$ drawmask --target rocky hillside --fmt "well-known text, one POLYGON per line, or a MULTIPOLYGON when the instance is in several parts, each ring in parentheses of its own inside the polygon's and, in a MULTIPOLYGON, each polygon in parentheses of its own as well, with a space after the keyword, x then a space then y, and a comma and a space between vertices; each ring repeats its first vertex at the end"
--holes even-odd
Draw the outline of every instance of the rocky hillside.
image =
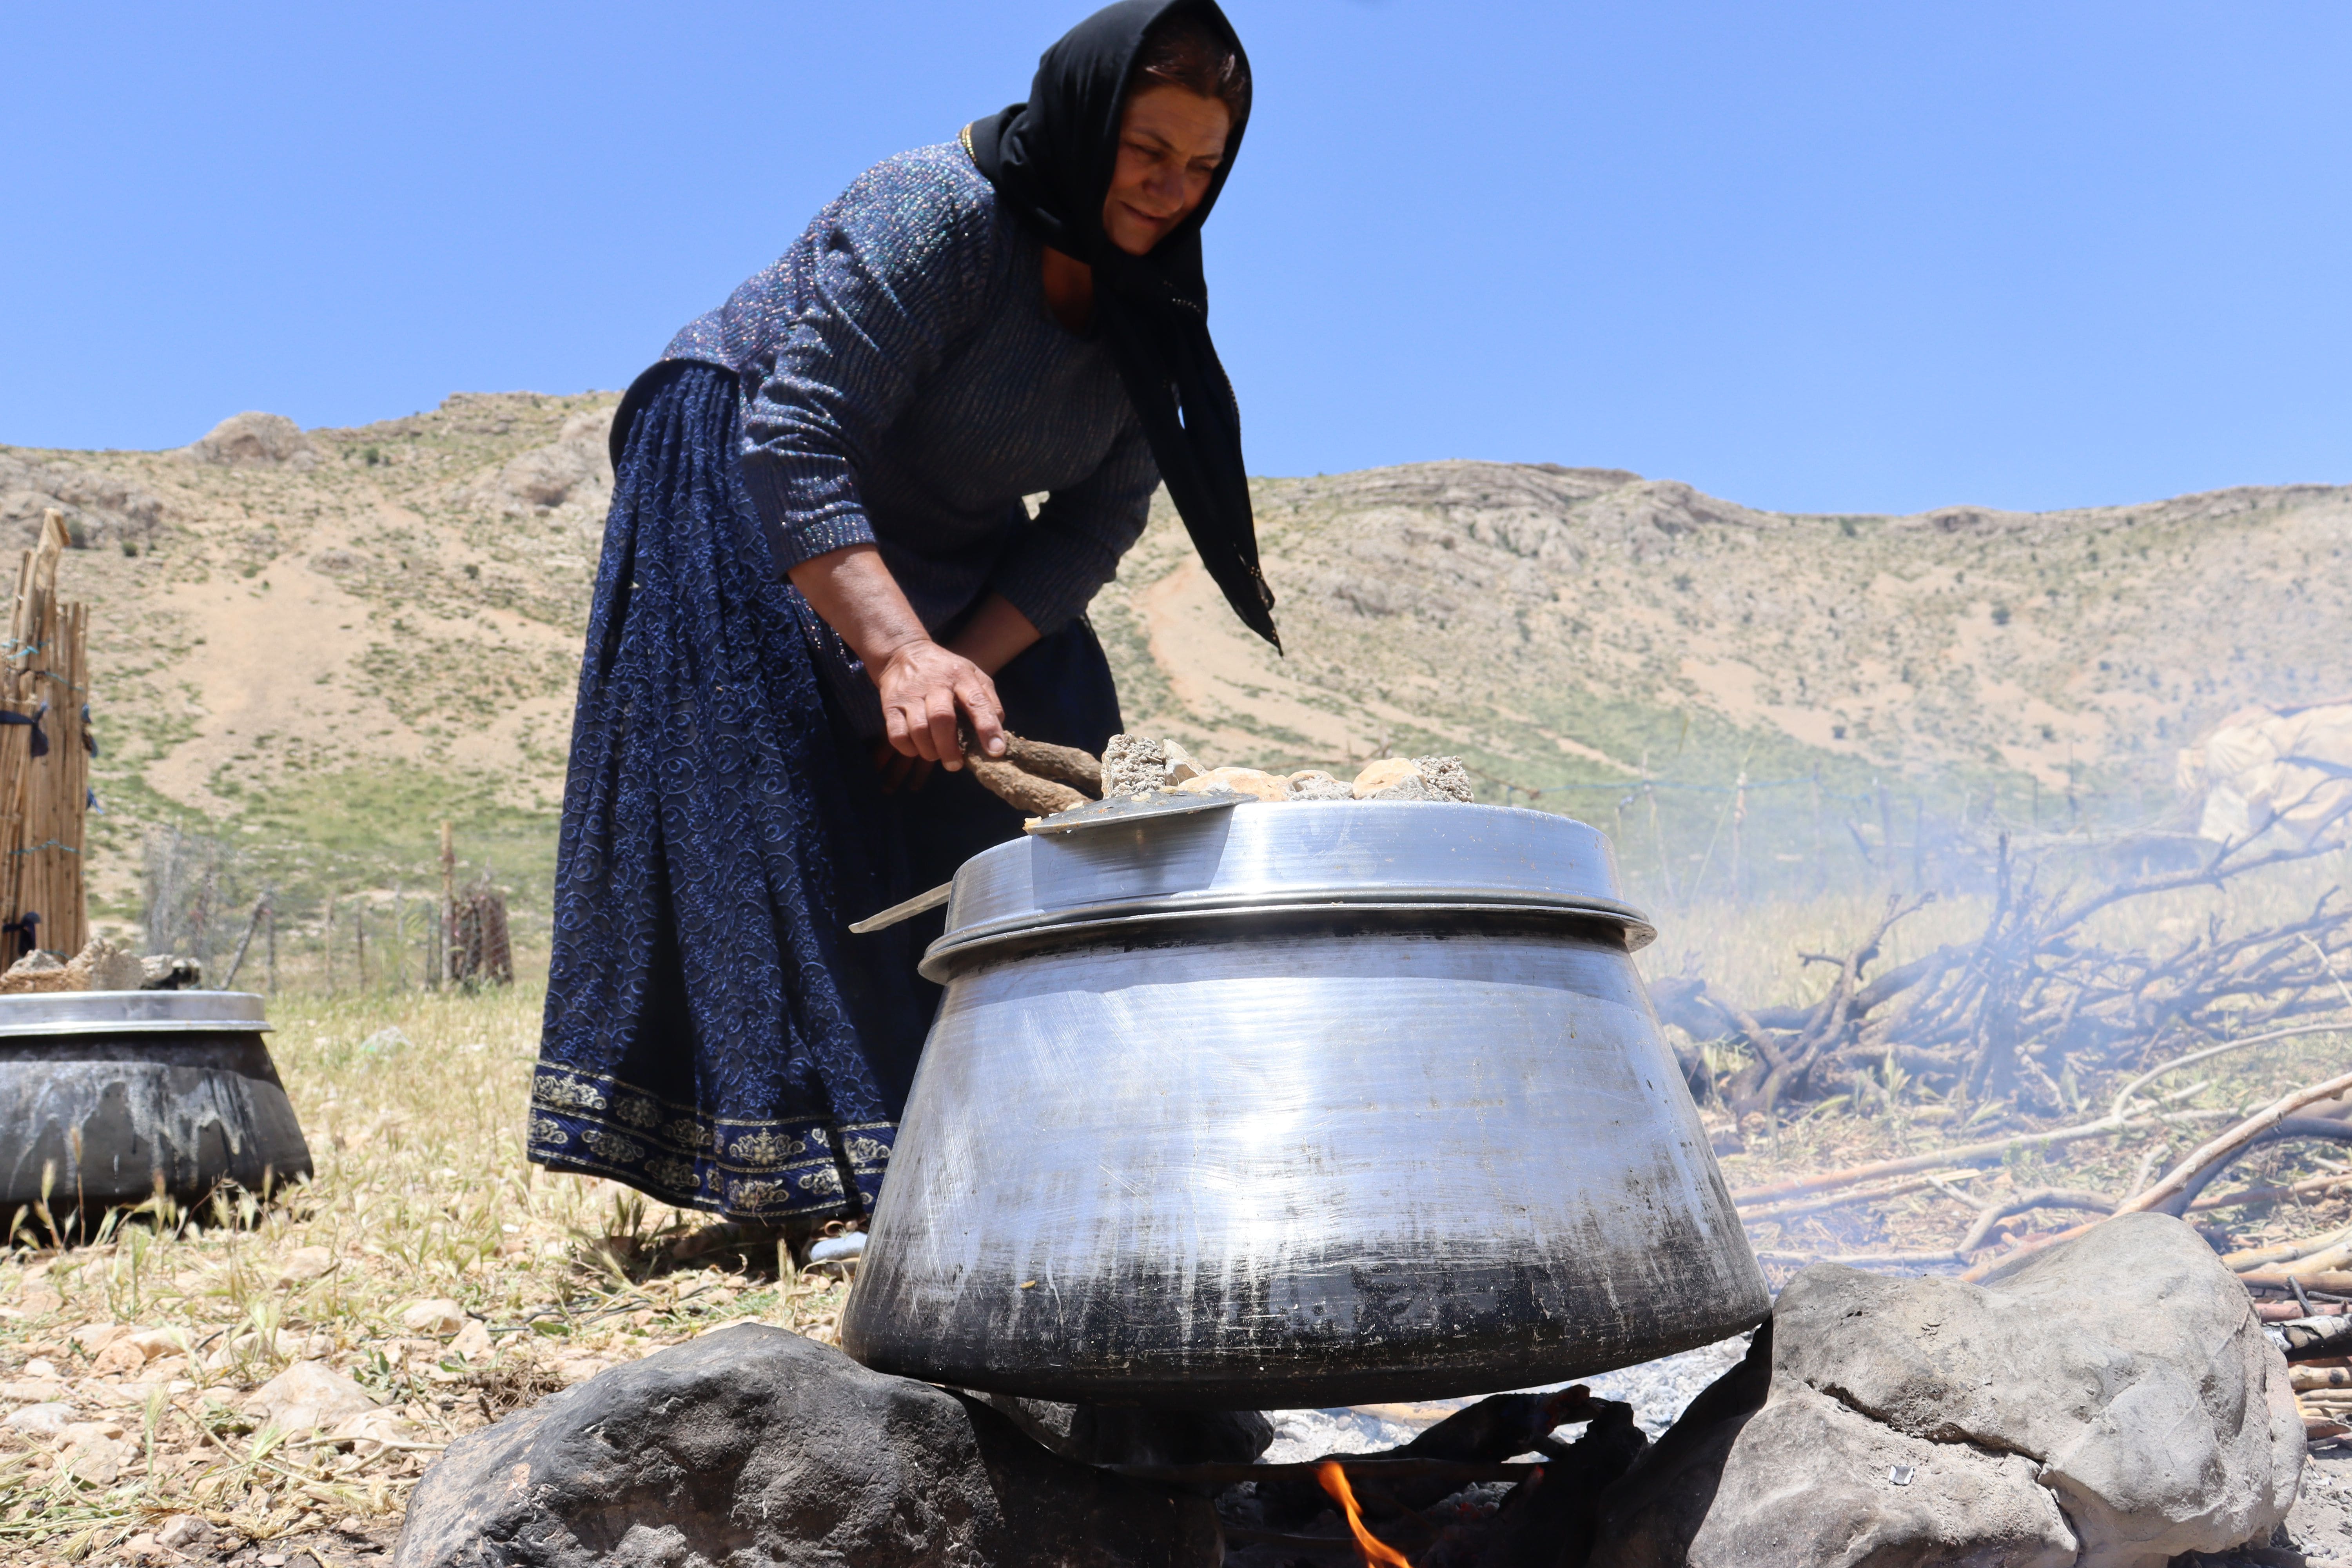
POLYGON ((610 481, 602 442, 614 396, 452 396, 436 411, 352 430, 301 432, 273 416, 240 415, 188 449, 161 453, 0 451, 0 525, 28 540, 45 505, 61 506, 79 543, 60 574, 64 589, 92 603, 93 715, 104 749, 93 771, 105 816, 94 821, 92 873, 99 910, 121 919, 138 913, 148 839, 175 830, 199 849, 178 877, 184 900, 201 881, 222 911, 274 885, 289 919, 314 916, 322 895, 437 885, 434 844, 439 820, 454 819, 468 866, 530 887, 547 876, 586 601, 610 481))
MULTIPOLYGON (((1725 798, 1740 773, 1792 799, 1790 780, 1805 779, 1803 816, 1861 816, 1869 837, 1891 816, 2000 817, 2024 826, 2159 818, 2170 809, 2175 753, 2189 736, 2244 702, 2308 700, 2352 692, 2345 552, 2352 543, 2352 489, 2242 489, 2140 506, 2029 515, 1956 508, 1905 518, 1768 514, 1622 471, 1452 462, 1259 484, 1257 508, 1288 656, 1279 659, 1231 621, 1166 515, 1097 606, 1138 717, 1224 752, 1339 759, 1377 748, 1460 751, 1499 783, 1566 790, 1572 809, 1603 818, 1646 773, 1725 798)), ((1723 816, 1722 802, 1677 797, 1687 831, 1723 816)), ((1749 812, 1770 814, 1769 789, 1756 788, 1749 812)))
MULTIPOLYGON (((2060 826, 2162 815, 2178 745, 2235 706, 2352 692, 2343 554, 2352 535, 2352 490, 2315 487, 2233 490, 2145 505, 2026 516, 1956 508, 1905 519, 1767 514, 1622 471, 1451 462, 1258 484, 1260 526, 1287 651, 1279 658, 1231 619, 1166 508, 1095 610, 1135 726, 1169 731, 1219 761, 1335 765, 1386 751, 1461 752, 1492 795, 1576 812, 1621 833, 1629 864, 1689 882, 1820 856, 1825 844, 1878 858, 1922 851, 1930 822, 2060 826)), ((68 589, 93 602, 102 819, 92 869, 109 911, 136 912, 142 841, 160 826, 217 847, 242 889, 268 881, 293 900, 428 879, 434 824, 451 817, 470 861, 529 889, 547 876, 579 643, 610 477, 602 450, 614 395, 457 395, 432 412, 355 429, 303 431, 267 416, 240 416, 187 449, 163 453, 0 451, 0 531, 27 540, 44 505, 61 506, 82 548, 67 563, 68 589)))

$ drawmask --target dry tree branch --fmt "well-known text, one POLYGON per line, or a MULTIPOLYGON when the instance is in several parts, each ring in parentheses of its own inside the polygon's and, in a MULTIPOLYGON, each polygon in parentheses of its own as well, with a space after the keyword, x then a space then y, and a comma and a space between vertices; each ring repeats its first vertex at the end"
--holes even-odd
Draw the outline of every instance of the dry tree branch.
POLYGON ((2340 1173, 2311 1178, 2287 1184, 2261 1186, 2217 1195, 2200 1195, 2190 1202, 2188 1212, 2198 1213, 2260 1203, 2277 1202, 2334 1193, 2338 1189, 2352 1184, 2352 1173, 2340 1173))
POLYGON ((2111 1104, 2110 1116, 2125 1115, 2129 1100, 2142 1088, 2176 1069, 2223 1054, 2284 1038, 2352 1030, 2352 1024, 2339 1023, 2284 1028, 2231 1040, 2180 1057, 2135 1079, 2117 1092, 2111 1104))
POLYGON ((2194 1194, 2189 1183, 2210 1166, 2224 1162, 2254 1139, 2276 1127, 2295 1110, 2316 1100, 2332 1098, 2352 1089, 2352 1072, 2292 1091, 2198 1149, 2147 1190, 2127 1200, 2117 1209, 2117 1214, 2155 1211, 2178 1215, 2194 1194))
POLYGON ((1931 1173, 1885 1186, 1810 1198, 1739 1212, 1743 1225, 1780 1221, 1842 1206, 1881 1201, 1937 1188, 1974 1208, 1965 1195, 1952 1190, 1946 1183, 1975 1179, 1980 1173, 1962 1170, 1942 1179, 1931 1173))
POLYGON ((2048 1208, 2086 1210, 2102 1215, 2113 1213, 2117 1201, 2102 1194, 2073 1189, 2042 1188, 2021 1194, 1981 1206, 1976 1220, 1955 1250, 1965 1256, 1980 1248, 1999 1223, 2021 1213, 2048 1208))
POLYGON ((1977 1165, 1999 1161, 2011 1151, 2031 1148, 2045 1149, 2130 1129, 2215 1121, 2229 1112, 2212 1110, 2143 1115, 2126 1119, 2105 1118, 2071 1127, 2016 1135, 1803 1176, 1729 1194, 1735 1205, 1758 1204, 1859 1184, 1865 1182, 1951 1166, 1977 1165))
POLYGON ((1082 749, 1033 741, 1006 731, 1003 736, 1006 745, 1003 760, 1031 774, 1071 786, 1091 796, 1099 797, 1103 789, 1100 760, 1082 749))

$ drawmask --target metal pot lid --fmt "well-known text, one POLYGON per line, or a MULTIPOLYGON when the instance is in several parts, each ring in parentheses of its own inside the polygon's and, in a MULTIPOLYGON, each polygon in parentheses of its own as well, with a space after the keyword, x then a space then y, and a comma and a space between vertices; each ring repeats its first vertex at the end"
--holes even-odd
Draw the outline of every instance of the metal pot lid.
POLYGON ((1050 928, 1110 925, 1204 913, 1307 908, 1549 910, 1599 917, 1623 925, 1634 947, 1654 935, 1643 914, 1622 901, 1611 841, 1595 828, 1569 817, 1526 809, 1454 803, 1296 802, 1244 804, 1235 810, 1163 818, 1061 836, 1028 836, 973 856, 956 874, 944 933, 925 954, 927 973, 955 953, 1050 928))
POLYGON ((0 995, 0 1037, 68 1037, 115 1034, 268 1032, 263 998, 257 994, 196 990, 62 992, 0 995))

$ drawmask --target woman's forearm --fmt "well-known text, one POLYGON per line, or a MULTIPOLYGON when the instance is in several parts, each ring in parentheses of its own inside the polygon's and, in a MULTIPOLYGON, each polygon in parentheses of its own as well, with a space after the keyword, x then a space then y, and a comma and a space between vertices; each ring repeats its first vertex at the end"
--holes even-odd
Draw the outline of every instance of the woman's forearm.
POLYGON ((1023 651, 1039 640, 1041 634, 1024 614, 1000 595, 991 592, 948 646, 992 676, 1023 651))
POLYGON ((972 740, 987 756, 1003 754, 1002 714, 990 672, 971 657, 933 641, 874 545, 854 545, 812 558, 789 570, 789 578, 819 614, 850 645, 877 689, 889 745, 905 755, 939 763, 952 771, 962 766, 960 726, 968 723, 972 740))
POLYGON ((911 642, 929 640, 929 635, 875 546, 862 543, 813 557, 790 569, 789 578, 827 624, 839 633, 869 670, 879 670, 892 654, 911 642))

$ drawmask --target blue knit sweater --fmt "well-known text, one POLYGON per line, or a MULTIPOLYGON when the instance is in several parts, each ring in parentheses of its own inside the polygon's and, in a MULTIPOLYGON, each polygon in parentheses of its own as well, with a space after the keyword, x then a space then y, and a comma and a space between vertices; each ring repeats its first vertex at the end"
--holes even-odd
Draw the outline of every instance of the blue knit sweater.
POLYGON ((1059 326, 1045 303, 1039 244, 997 208, 994 190, 956 142, 891 157, 867 172, 820 213, 784 255, 677 335, 664 356, 717 363, 736 373, 744 398, 742 478, 772 542, 781 541, 780 571, 851 543, 875 542, 927 626, 941 633, 992 589, 1047 634, 1078 616, 1141 531, 1159 474, 1108 350, 1059 326), (1021 498, 1050 492, 1033 522, 1021 498))

